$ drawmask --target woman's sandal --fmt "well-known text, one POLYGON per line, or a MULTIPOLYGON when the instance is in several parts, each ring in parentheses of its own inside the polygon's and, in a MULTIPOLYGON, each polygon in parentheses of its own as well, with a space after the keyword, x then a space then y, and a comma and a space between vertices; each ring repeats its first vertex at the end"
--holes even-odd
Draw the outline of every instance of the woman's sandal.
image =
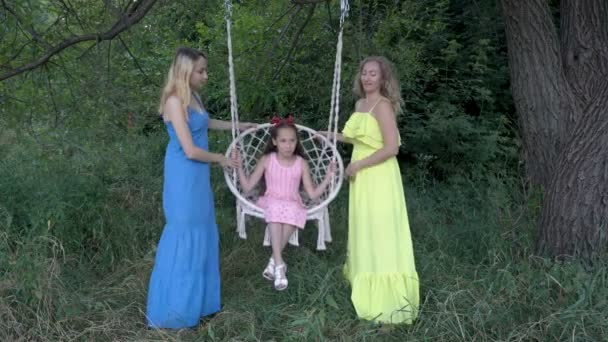
POLYGON ((286 268, 287 268, 286 264, 282 264, 280 265, 276 265, 275 267, 274 278, 274 287, 277 291, 281 291, 286 289, 288 285, 288 281, 286 277, 286 268))
POLYGON ((275 269, 275 265, 274 260, 271 256, 267 265, 262 274, 264 278, 271 281, 274 280, 275 269))

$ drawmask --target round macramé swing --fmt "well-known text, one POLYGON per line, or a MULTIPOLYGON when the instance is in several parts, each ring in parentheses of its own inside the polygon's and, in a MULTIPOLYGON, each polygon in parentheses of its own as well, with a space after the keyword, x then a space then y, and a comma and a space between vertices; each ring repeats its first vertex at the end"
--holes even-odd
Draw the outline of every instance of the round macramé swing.
MULTIPOLYGON (((338 121, 342 47, 343 24, 349 8, 348 0, 341 0, 340 30, 337 44, 328 131, 334 133, 331 140, 316 134, 316 131, 304 126, 297 125, 300 140, 311 172, 311 176, 315 184, 320 184, 326 176, 330 162, 334 161, 336 165, 336 171, 329 186, 320 198, 314 201, 310 200, 304 190, 300 192, 304 204, 307 209, 307 220, 318 220, 317 250, 326 250, 325 242, 331 242, 331 233, 328 209, 328 205, 336 196, 340 189, 343 180, 344 168, 341 158, 336 148, 336 137, 338 121)), ((245 174, 251 174, 262 155, 267 143, 270 139, 270 128, 273 124, 262 124, 255 128, 251 128, 239 134, 238 125, 239 121, 238 114, 231 39, 231 23, 232 5, 230 0, 225 0, 226 12, 227 42, 229 54, 230 96, 232 131, 233 140, 225 153, 226 157, 231 158, 235 149, 239 148, 241 161, 245 174)), ((228 186, 237 199, 236 203, 237 221, 237 232, 242 239, 247 238, 245 222, 247 215, 264 218, 264 210, 256 205, 257 198, 262 195, 257 187, 247 194, 243 192, 239 183, 237 174, 235 170, 223 172, 228 186)), ((289 243, 298 247, 298 231, 297 228, 290 238, 289 243)), ((270 245, 268 227, 265 233, 264 246, 270 245)))

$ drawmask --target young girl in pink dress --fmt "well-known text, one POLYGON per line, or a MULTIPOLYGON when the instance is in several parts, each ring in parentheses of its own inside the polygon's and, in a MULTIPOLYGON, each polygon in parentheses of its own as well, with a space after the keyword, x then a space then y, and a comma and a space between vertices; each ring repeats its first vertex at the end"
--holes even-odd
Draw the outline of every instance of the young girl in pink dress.
MULTIPOLYGON (((265 219, 268 224, 272 249, 272 255, 263 273, 263 277, 274 282, 274 288, 279 291, 286 289, 288 284, 286 276, 286 265, 282 257, 282 252, 288 242, 289 238, 296 228, 303 229, 306 221, 307 211, 303 204, 299 194, 300 184, 302 184, 308 196, 313 200, 321 196, 327 187, 335 170, 335 164, 331 163, 327 174, 322 183, 315 187, 299 139, 297 129, 291 116, 282 120, 276 117, 270 122, 274 125, 270 128, 271 139, 268 143, 263 155, 257 163, 255 169, 249 177, 245 174, 243 168, 239 166, 239 180, 244 191, 247 192, 251 191, 264 175, 266 190, 263 196, 259 198, 257 205, 264 210, 265 219)), ((240 161, 239 157, 235 154, 234 158, 240 161)))

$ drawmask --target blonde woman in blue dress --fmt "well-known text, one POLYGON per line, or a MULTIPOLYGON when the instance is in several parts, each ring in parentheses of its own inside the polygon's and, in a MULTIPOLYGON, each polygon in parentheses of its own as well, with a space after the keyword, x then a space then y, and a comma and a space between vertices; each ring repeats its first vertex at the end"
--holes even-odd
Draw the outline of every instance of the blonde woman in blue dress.
MULTIPOLYGON (((217 312, 221 309, 220 292, 219 240, 210 175, 210 166, 215 163, 225 167, 236 167, 237 163, 220 153, 214 153, 209 150, 208 129, 228 130, 232 127, 230 122, 211 118, 197 92, 208 82, 207 57, 203 52, 191 48, 183 47, 178 49, 171 65, 161 97, 159 109, 169 136, 164 163, 163 206, 166 222, 158 246, 149 285, 146 315, 148 327, 178 329, 197 326, 201 318, 217 312)), ((241 123, 239 129, 245 129, 256 126, 252 123, 241 123)))
POLYGON ((401 112, 402 101, 399 84, 392 65, 385 57, 371 56, 362 61, 354 82, 354 92, 359 97, 354 112, 346 123, 342 133, 337 136, 338 141, 353 144, 353 150, 350 164, 344 172, 349 178, 349 220, 347 258, 344 273, 352 288, 351 299, 358 316, 364 319, 384 323, 412 323, 417 316, 419 303, 419 281, 415 266, 412 244, 400 169, 396 157, 401 142, 397 125, 397 117, 401 112))

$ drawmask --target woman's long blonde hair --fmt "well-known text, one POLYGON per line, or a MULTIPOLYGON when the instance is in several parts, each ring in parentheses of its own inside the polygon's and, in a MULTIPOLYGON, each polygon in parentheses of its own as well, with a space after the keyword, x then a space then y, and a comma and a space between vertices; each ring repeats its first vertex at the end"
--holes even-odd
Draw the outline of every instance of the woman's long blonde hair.
POLYGON ((400 83, 396 76, 396 73, 393 65, 389 60, 382 56, 369 56, 361 62, 353 84, 353 92, 360 98, 364 98, 365 94, 361 80, 361 74, 364 67, 368 62, 374 62, 378 63, 380 70, 380 74, 382 82, 380 88, 380 94, 391 102, 395 115, 399 115, 402 111, 403 100, 401 94, 400 83))
POLYGON ((184 113, 186 120, 188 119, 187 108, 190 104, 191 100, 191 95, 190 80, 194 67, 195 62, 202 58, 207 58, 203 52, 192 48, 184 47, 180 47, 177 51, 168 73, 166 81, 161 94, 159 109, 159 113, 163 114, 163 108, 168 97, 174 95, 178 97, 182 104, 184 113))

